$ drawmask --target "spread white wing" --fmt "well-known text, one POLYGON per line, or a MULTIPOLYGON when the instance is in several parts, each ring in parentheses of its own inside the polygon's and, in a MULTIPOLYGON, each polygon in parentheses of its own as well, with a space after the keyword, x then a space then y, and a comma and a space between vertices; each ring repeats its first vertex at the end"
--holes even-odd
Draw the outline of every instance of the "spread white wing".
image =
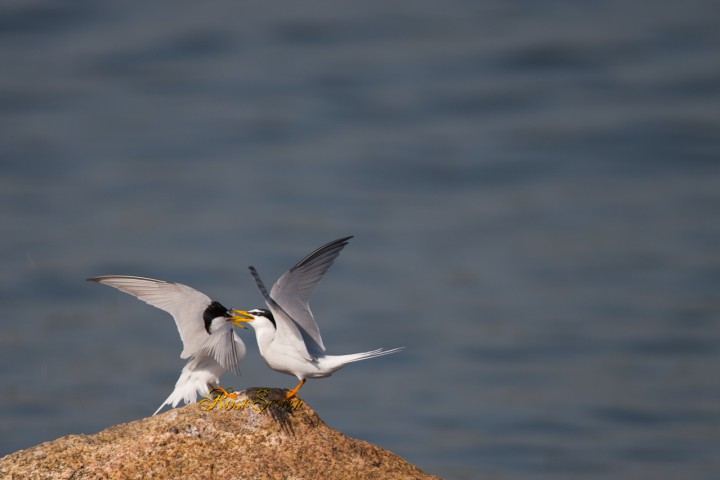
POLYGON ((90 278, 88 280, 108 285, 133 296, 172 315, 175 321, 182 340, 184 349, 181 354, 181 358, 188 358, 197 352, 208 338, 210 334, 206 331, 203 316, 205 309, 213 302, 208 296, 192 288, 182 284, 142 277, 119 275, 109 275, 90 278))
POLYGON ((253 266, 249 267, 251 274, 255 280, 258 287, 265 299, 266 303, 274 318, 276 330, 273 339, 273 344, 277 346, 286 346, 285 352, 289 355, 298 354, 302 360, 312 361, 313 357, 309 353, 301 331, 293 320, 284 310, 281 306, 271 298, 257 272, 253 266))
POLYGON ((268 295, 255 269, 251 267, 251 272, 264 296, 269 307, 276 319, 277 326, 276 341, 287 335, 290 341, 300 335, 308 351, 316 355, 326 351, 316 322, 309 306, 309 298, 317 285, 352 236, 332 241, 320 247, 305 257, 278 279, 268 295), (289 322, 283 321, 285 317, 289 318, 289 322))
POLYGON ((310 350, 318 350, 325 353, 325 348, 316 322, 309 306, 309 299, 315 288, 352 236, 348 236, 325 244, 308 255, 280 277, 271 289, 270 295, 300 327, 305 337, 311 340, 309 344, 310 350))

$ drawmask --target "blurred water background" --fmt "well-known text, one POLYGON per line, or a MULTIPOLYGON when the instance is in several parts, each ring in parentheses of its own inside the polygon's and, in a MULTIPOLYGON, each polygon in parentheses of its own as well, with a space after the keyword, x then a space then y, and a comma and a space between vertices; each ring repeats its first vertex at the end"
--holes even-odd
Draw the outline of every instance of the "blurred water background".
MULTIPOLYGON (((331 354, 405 345, 403 354, 352 365, 327 380, 308 381, 301 394, 332 427, 394 451, 429 472, 456 479, 667 478, 717 479, 720 474, 720 217, 720 18, 710 1, 441 1, 114 2, 23 0, 0 3, 0 259, 0 455, 69 434, 90 433, 151 414, 171 390, 183 365, 179 338, 170 316, 112 289, 83 281, 88 276, 129 273, 187 283, 229 306, 247 308, 262 305, 246 267, 253 263, 269 283, 316 246, 343 235, 356 235, 314 294, 313 307, 331 354)), ((224 376, 228 386, 294 387, 295 379, 269 371, 259 359, 252 335, 241 332, 251 348, 241 377, 224 376)))

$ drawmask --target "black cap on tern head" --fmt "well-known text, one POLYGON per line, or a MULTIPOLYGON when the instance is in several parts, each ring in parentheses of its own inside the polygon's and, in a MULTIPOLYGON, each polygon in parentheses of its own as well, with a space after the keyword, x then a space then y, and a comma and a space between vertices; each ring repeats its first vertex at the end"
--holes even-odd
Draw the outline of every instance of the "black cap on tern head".
POLYGON ((222 317, 228 318, 233 317, 229 310, 217 301, 212 301, 208 307, 204 310, 203 317, 206 331, 210 334, 210 326, 212 322, 215 318, 222 317))

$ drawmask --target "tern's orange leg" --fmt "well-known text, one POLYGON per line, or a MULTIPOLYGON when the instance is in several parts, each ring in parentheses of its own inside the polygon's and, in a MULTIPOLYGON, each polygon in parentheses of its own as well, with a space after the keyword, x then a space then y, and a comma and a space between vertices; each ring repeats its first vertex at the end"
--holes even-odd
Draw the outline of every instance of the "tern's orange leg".
POLYGON ((228 398, 230 398, 234 400, 238 398, 238 393, 234 393, 229 392, 223 388, 219 383, 215 389, 216 390, 218 390, 224 394, 228 398))
POLYGON ((293 398, 304 384, 306 380, 302 379, 296 387, 288 392, 286 395, 286 399, 288 399, 293 398))

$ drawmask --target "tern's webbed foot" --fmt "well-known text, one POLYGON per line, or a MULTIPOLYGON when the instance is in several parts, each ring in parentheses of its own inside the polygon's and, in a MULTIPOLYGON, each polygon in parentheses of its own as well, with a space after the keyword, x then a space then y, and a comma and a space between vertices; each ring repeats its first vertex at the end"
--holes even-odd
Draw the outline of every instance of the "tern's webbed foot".
POLYGON ((234 400, 238 398, 238 393, 234 393, 232 388, 229 389, 232 391, 228 391, 225 389, 219 384, 213 389, 213 391, 224 394, 226 397, 234 400))

